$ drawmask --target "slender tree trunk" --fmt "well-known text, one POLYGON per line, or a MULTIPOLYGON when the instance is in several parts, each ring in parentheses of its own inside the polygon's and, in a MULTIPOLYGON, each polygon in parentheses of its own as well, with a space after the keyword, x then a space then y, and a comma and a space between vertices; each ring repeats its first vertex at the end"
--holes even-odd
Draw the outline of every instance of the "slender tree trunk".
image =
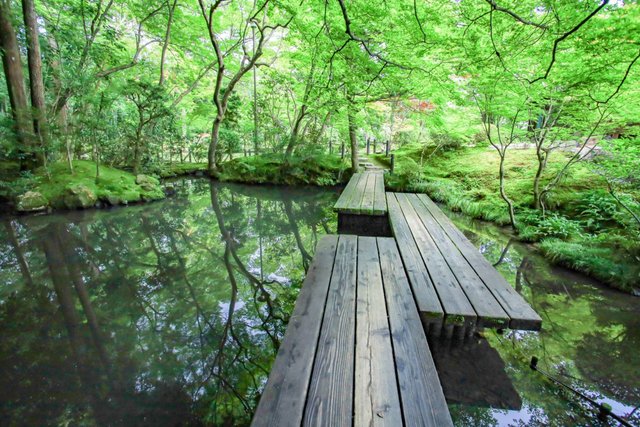
POLYGON ((163 85, 165 78, 165 64, 166 54, 169 44, 170 40, 171 28, 175 9, 177 5, 177 0, 174 0, 172 4, 168 3, 169 7, 168 18, 164 41, 161 54, 160 67, 160 72, 159 85, 163 85))
POLYGON ((28 61, 31 101, 33 113, 33 118, 34 132, 40 143, 40 149, 36 155, 39 164, 43 164, 49 144, 48 130, 46 120, 46 116, 45 93, 42 72, 42 65, 37 18, 33 0, 22 0, 22 6, 28 46, 27 50, 28 56, 28 61))
POLYGON ((348 107, 348 129, 351 151, 351 157, 352 169, 351 167, 353 173, 357 172, 359 164, 359 156, 357 143, 356 132, 356 127, 354 114, 351 104, 348 107))
POLYGON ((218 164, 218 155, 217 151, 219 139, 219 134, 220 126, 223 120, 223 115, 218 114, 214 120, 212 128, 211 137, 208 153, 208 169, 209 175, 213 177, 217 177, 219 173, 218 164))
POLYGON ((22 157, 22 168, 31 169, 37 166, 34 156, 35 147, 31 129, 30 116, 26 95, 19 47, 11 20, 11 14, 9 2, 5 0, 0 0, 0 50, 2 54, 3 66, 16 134, 22 157))
POLYGON ((500 151, 499 178, 500 194, 502 199, 507 203, 508 207, 510 221, 511 225, 514 229, 517 227, 515 215, 514 210, 514 206, 512 200, 507 196, 504 185, 505 177, 504 169, 505 153, 500 151))
POLYGON ((538 166, 534 180, 533 188, 534 198, 534 208, 538 210, 542 208, 540 183, 543 173, 546 168, 547 160, 549 153, 537 153, 538 162, 538 166))
POLYGON ((289 160, 293 152, 297 143, 301 123, 306 113, 307 106, 303 104, 298 113, 294 122, 294 125, 291 132, 288 143, 285 153, 285 159, 289 160))
POLYGON ((134 145, 133 173, 138 174, 140 170, 141 166, 141 147, 142 131, 143 125, 141 120, 136 130, 136 133, 134 145))
MULTIPOLYGON (((59 47, 56 39, 50 28, 47 28, 47 39, 49 47, 51 53, 49 57, 54 91, 57 97, 63 93, 63 87, 61 79, 62 71, 62 67, 61 62, 58 58, 59 52, 59 47)), ((66 157, 69 170, 72 174, 74 173, 72 160, 73 158, 71 139, 68 134, 68 108, 65 103, 59 110, 57 114, 56 123, 60 134, 64 143, 66 157)), ((45 20, 45 27, 49 27, 49 23, 45 20)))
MULTIPOLYGON (((258 117, 257 94, 257 68, 253 66, 252 74, 253 72, 253 117, 254 121, 253 138, 254 152, 254 156, 258 155, 259 148, 258 145, 258 117)), ((252 49, 254 57, 255 55, 255 48, 256 44, 255 35, 255 26, 252 26, 252 49)))
POLYGON ((318 144, 320 141, 326 129, 326 127, 329 121, 331 116, 331 112, 329 110, 325 116, 320 129, 315 139, 314 140, 314 144, 318 144))

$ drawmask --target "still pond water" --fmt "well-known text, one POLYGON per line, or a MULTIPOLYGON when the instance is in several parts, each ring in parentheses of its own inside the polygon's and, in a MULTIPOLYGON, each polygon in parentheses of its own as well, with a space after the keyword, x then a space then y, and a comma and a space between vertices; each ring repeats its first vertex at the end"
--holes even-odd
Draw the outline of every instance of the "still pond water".
MULTIPOLYGON (((107 210, 2 219, 0 234, 0 425, 87 425, 248 425, 260 396, 319 237, 336 230, 336 217, 331 208, 340 191, 214 184, 201 178, 175 181, 178 194, 171 199, 146 205, 107 210)), ((501 229, 451 214, 453 220, 542 315, 544 328, 541 333, 493 332, 455 343, 432 340, 431 344, 456 425, 475 426, 601 425, 586 404, 557 388, 527 366, 531 355, 540 357, 540 366, 598 400, 608 402, 617 414, 630 414, 631 423, 640 423, 640 367, 640 300, 605 288, 581 276, 551 267, 526 246, 511 242, 501 229)))

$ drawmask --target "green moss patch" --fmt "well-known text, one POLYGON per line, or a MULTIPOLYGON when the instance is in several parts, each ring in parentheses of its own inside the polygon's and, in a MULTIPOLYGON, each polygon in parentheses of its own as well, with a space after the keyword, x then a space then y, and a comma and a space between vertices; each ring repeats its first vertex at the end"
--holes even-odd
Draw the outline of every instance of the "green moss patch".
POLYGON ((347 182, 350 177, 349 169, 350 165, 338 156, 319 154, 307 156, 295 156, 287 160, 281 155, 266 154, 257 156, 238 158, 224 163, 221 168, 220 180, 256 184, 307 185, 330 186, 347 182))
MULTIPOLYGON (((548 201, 548 212, 544 217, 533 207, 533 181, 537 166, 534 150, 513 149, 508 151, 505 166, 505 191, 514 202, 520 240, 539 243, 543 254, 554 263, 585 273, 616 288, 628 291, 640 286, 640 233, 627 212, 620 208, 607 191, 606 182, 590 170, 587 163, 574 164, 548 201)), ((384 178, 388 190, 421 192, 457 211, 472 217, 505 225, 509 223, 507 208, 499 193, 498 167, 500 159, 495 151, 488 146, 465 147, 452 151, 433 151, 433 147, 425 147, 408 144, 395 152, 395 173, 384 178)), ((565 163, 571 154, 556 151, 550 159, 542 181, 544 185, 565 163)), ((376 155, 380 162, 389 162, 383 155, 376 155)))
MULTIPOLYGON (((70 209, 89 208, 95 206, 97 202, 110 205, 128 204, 134 202, 156 200, 164 198, 164 194, 157 178, 142 175, 136 176, 128 172, 104 166, 100 166, 100 176, 96 178, 96 164, 89 161, 73 161, 74 170, 72 174, 66 163, 56 163, 48 166, 48 170, 41 168, 36 171, 34 175, 21 178, 18 187, 40 194, 53 209, 70 209)), ((17 199, 21 196, 16 194, 17 199)))

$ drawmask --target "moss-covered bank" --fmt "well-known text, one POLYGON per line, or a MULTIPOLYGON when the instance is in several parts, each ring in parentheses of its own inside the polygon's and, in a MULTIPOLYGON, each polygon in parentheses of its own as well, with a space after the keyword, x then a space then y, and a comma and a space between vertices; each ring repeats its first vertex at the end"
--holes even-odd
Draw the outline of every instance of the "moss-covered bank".
POLYGON ((15 210, 22 212, 33 212, 48 211, 54 209, 81 209, 94 207, 120 205, 139 202, 157 200, 166 197, 157 178, 147 175, 134 175, 128 172, 104 166, 100 166, 98 178, 96 175, 96 166, 94 162, 77 160, 73 162, 73 172, 70 171, 66 163, 54 163, 45 168, 39 168, 33 173, 24 174, 11 181, 2 181, 2 193, 4 199, 12 202, 15 210))
MULTIPOLYGON (((519 238, 524 241, 534 242, 544 255, 554 263, 582 272, 621 290, 632 292, 640 286, 640 232, 626 211, 618 206, 606 190, 606 183, 591 171, 586 163, 577 163, 548 200, 549 210, 545 216, 533 209, 533 195, 532 184, 537 164, 534 150, 509 150, 506 162, 506 192, 515 203, 519 238)), ((489 147, 470 147, 436 153, 413 146, 406 146, 395 152, 396 173, 386 178, 387 189, 398 191, 412 191, 423 192, 452 209, 473 217, 504 225, 509 223, 506 205, 499 195, 498 168, 498 155, 489 147)), ((568 154, 555 153, 550 159, 544 181, 565 164, 568 154)), ((384 162, 388 161, 382 154, 377 160, 384 162)), ((630 198, 638 200, 640 190, 630 198)))
POLYGON ((227 162, 222 165, 219 180, 255 184, 304 185, 331 186, 347 182, 350 177, 349 169, 350 165, 338 156, 323 154, 305 155, 296 155, 287 160, 283 155, 271 154, 238 158, 227 162))

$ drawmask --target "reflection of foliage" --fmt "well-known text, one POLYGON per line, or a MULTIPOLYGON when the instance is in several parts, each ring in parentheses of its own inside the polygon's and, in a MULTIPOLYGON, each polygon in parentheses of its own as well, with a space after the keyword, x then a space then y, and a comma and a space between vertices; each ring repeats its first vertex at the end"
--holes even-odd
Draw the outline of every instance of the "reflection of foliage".
POLYGON ((539 333, 521 333, 512 331, 503 337, 494 333, 485 334, 491 345, 498 350, 506 365, 507 373, 511 378, 524 403, 521 413, 487 408, 451 407, 455 425, 510 425, 527 426, 550 425, 598 425, 592 407, 547 381, 539 374, 530 370, 527 366, 532 355, 540 357, 542 368, 599 400, 605 399, 614 406, 614 411, 621 415, 632 410, 640 394, 640 362, 637 350, 640 344, 640 306, 628 296, 594 284, 588 278, 557 268, 553 268, 527 246, 511 241, 498 227, 449 213, 451 218, 491 263, 498 263, 496 267, 543 317, 543 330, 539 333))
POLYGON ((304 267, 319 237, 334 226, 335 218, 330 208, 335 197, 332 192, 299 192, 268 188, 253 189, 247 194, 247 187, 214 185, 210 190, 208 180, 174 182, 181 196, 155 204, 116 210, 10 221, 1 231, 0 267, 9 287, 0 290, 0 386, 4 398, 0 404, 0 425, 22 422, 36 426, 47 422, 80 425, 131 423, 137 425, 196 424, 223 425, 246 424, 250 420, 285 328, 304 274, 304 267), (59 277, 52 282, 48 262, 55 261, 56 252, 68 255, 55 267, 59 277), (88 292, 88 304, 81 304, 80 289, 88 292), (218 206, 218 217, 211 207, 218 206))

